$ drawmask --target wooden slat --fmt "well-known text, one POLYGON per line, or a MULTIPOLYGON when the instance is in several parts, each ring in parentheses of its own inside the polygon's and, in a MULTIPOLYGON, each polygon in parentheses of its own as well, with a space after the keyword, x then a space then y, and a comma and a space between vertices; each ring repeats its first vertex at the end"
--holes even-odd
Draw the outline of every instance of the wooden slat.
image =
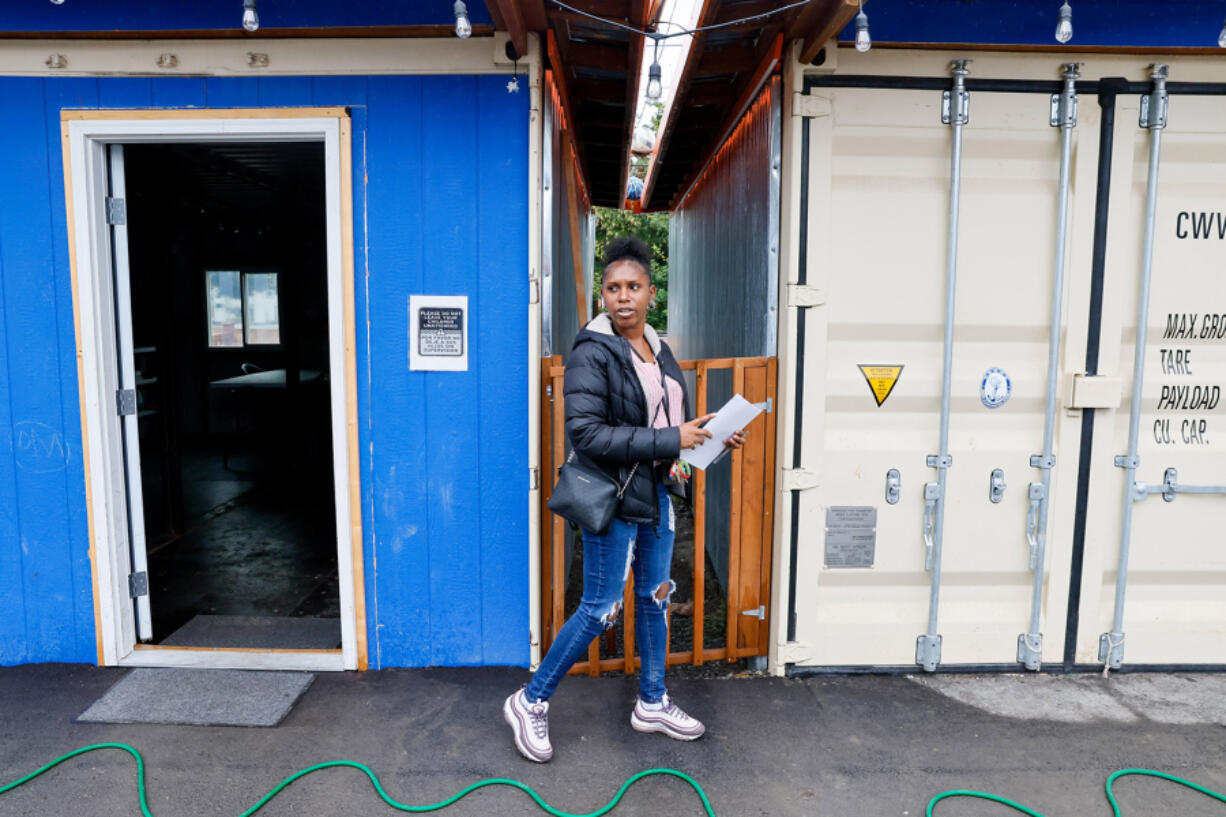
MULTIPOLYGON (((599 676, 601 669, 601 664, 599 644, 599 636, 593 639, 589 646, 588 657, 588 674, 593 677, 599 676)), ((613 665, 610 669, 617 666, 617 662, 615 659, 613 665)))
MULTIPOLYGON (((556 515, 552 515, 551 555, 553 566, 552 619, 555 625, 555 635, 561 628, 565 615, 565 545, 567 533, 565 519, 556 515)), ((550 474, 551 481, 556 478, 557 469, 565 459, 565 429, 563 392, 564 380, 564 369, 559 373, 551 377, 553 396, 552 470, 550 474)), ((558 367, 551 367, 551 371, 555 371, 558 367)), ((560 355, 554 358, 560 362, 560 355)))
MULTIPOLYGON (((773 516, 775 490, 776 415, 773 410, 765 415, 764 441, 763 502, 761 534, 760 604, 764 606, 767 614, 759 623, 759 655, 767 654, 769 646, 771 599, 771 580, 773 553, 773 516)), ((777 358, 771 357, 767 366, 767 396, 777 404, 777 358)))
MULTIPOLYGON (((726 648, 730 657, 735 657, 738 640, 738 632, 740 613, 740 573, 742 475, 744 454, 743 450, 733 451, 731 470, 729 541, 729 559, 727 575, 726 630, 726 648)), ((745 368, 738 364, 733 368, 733 394, 743 394, 745 386, 745 368)))
MULTIPOLYGON (((756 620, 743 615, 743 611, 759 608, 761 556, 761 522, 764 500, 762 494, 765 436, 761 431, 762 423, 755 419, 746 430, 747 439, 742 451, 742 473, 737 481, 741 486, 740 497, 739 570, 734 579, 739 583, 737 592, 738 604, 735 612, 738 622, 739 639, 732 652, 733 657, 759 654, 758 629, 755 625, 756 620)), ((742 369, 743 387, 742 394, 751 402, 763 402, 766 398, 766 367, 755 367, 751 369, 742 369)))
POLYGON ((582 327, 588 323, 588 310, 586 300, 582 243, 580 232, 578 203, 579 199, 578 189, 575 177, 575 162, 574 145, 570 131, 564 130, 562 134, 562 162, 564 166, 567 191, 569 231, 572 256, 572 272, 575 295, 578 325, 582 327))
MULTIPOLYGON (((704 644, 706 529, 705 523, 706 499, 705 471, 695 469, 693 480, 693 528, 694 552, 693 579, 694 583, 693 614, 693 642, 694 664, 702 665, 704 644)), ((696 416, 704 416, 707 412, 707 372, 705 361, 695 361, 696 377, 696 416)))

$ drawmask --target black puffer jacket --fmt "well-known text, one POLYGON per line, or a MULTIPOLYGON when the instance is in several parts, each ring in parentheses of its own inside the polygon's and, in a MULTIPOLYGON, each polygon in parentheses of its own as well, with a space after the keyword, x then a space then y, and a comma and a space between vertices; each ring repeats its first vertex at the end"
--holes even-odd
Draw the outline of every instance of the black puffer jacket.
MULTIPOLYGON (((680 455, 680 430, 676 427, 650 429, 646 395, 635 368, 629 341, 614 333, 610 316, 601 313, 577 335, 566 369, 564 385, 566 432, 579 460, 599 467, 622 486, 636 461, 640 464, 623 496, 617 516, 627 522, 657 525, 659 518, 654 460, 670 462, 680 455)), ((684 400, 684 418, 691 419, 689 403, 681 370, 667 345, 662 342, 651 327, 646 326, 645 336, 653 350, 664 374, 681 384, 684 400)))

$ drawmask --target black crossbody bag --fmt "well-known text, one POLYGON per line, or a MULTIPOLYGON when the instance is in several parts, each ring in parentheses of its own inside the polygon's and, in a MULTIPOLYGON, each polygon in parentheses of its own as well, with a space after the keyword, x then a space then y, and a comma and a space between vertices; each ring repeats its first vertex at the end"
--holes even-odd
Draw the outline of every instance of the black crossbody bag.
POLYGON ((638 462, 634 465, 624 484, 620 485, 599 469, 587 467, 574 461, 574 449, 559 471, 558 480, 548 502, 548 507, 551 512, 598 534, 603 534, 609 527, 622 497, 638 467, 638 462))

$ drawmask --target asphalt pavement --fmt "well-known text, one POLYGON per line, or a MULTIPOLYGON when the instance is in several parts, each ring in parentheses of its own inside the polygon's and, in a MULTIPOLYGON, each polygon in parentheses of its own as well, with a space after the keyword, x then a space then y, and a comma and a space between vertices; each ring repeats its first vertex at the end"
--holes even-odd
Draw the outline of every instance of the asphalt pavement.
MULTIPOLYGON (((626 778, 643 769, 669 766, 699 781, 719 816, 780 815, 916 817, 936 793, 955 788, 995 792, 1050 817, 1109 816, 1102 783, 1116 769, 1142 766, 1166 771, 1226 792, 1226 677, 1218 675, 965 676, 676 679, 669 684, 674 699, 709 727, 705 738, 689 744, 632 731, 628 721, 636 688, 632 678, 566 678, 554 699, 550 715, 555 757, 548 765, 531 764, 516 753, 501 715, 502 700, 528 678, 526 671, 511 669, 442 669, 320 674, 282 724, 271 728, 96 724, 73 721, 128 670, 52 664, 0 668, 0 786, 75 748, 104 741, 132 744, 146 758, 150 809, 155 817, 238 816, 289 774, 317 762, 346 758, 371 766, 390 796, 415 806, 439 801, 481 778, 520 779, 558 810, 584 815, 606 805, 626 778)), ((134 761, 121 751, 107 750, 78 757, 0 798, 0 815, 123 817, 139 814, 134 761)), ((335 767, 300 779, 262 809, 259 815, 393 815, 359 770, 335 767)), ((1226 804, 1162 780, 1127 778, 1116 784, 1123 815, 1223 816, 1226 804)), ((678 778, 651 777, 632 786, 611 817, 703 815, 700 799, 678 778)), ((521 791, 487 787, 440 813, 446 817, 539 815, 543 812, 521 791)), ((1015 815, 1001 804, 950 799, 936 806, 936 817, 1015 815)))

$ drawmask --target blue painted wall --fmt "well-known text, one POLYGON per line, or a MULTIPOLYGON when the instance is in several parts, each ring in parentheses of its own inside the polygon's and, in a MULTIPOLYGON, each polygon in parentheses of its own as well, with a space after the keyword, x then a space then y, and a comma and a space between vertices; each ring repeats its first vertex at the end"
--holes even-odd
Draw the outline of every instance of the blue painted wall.
MULTIPOLYGON (((1058 47, 1054 34, 1061 0, 869 0, 863 5, 870 22, 870 34, 875 42, 1027 44, 1058 47)), ((1072 0, 1074 37, 1065 47, 1071 50, 1087 46, 1178 47, 1216 47, 1226 11, 1217 0, 1072 0)), ((840 40, 852 41, 855 34, 853 21, 840 33, 840 40)))
MULTIPOLYGON (((0 31, 141 31, 239 29, 242 11, 241 0, 68 0, 59 6, 44 0, 4 0, 0 9, 0 31)), ((258 0, 258 11, 262 28, 371 26, 391 26, 454 23, 453 0, 258 0)), ((466 4, 472 24, 490 24, 490 18, 483 0, 468 0, 466 4)))
POLYGON ((0 151, 9 158, 0 188, 0 665, 44 661, 95 662, 96 655, 59 120, 61 108, 346 105, 352 112, 358 392, 367 614, 371 667, 446 665, 526 665, 529 657, 527 501, 528 93, 507 94, 504 77, 359 77, 91 79, 0 78, 0 99, 23 114, 0 131, 0 151), (469 295, 470 370, 461 374, 408 371, 408 299, 414 293, 469 295))

